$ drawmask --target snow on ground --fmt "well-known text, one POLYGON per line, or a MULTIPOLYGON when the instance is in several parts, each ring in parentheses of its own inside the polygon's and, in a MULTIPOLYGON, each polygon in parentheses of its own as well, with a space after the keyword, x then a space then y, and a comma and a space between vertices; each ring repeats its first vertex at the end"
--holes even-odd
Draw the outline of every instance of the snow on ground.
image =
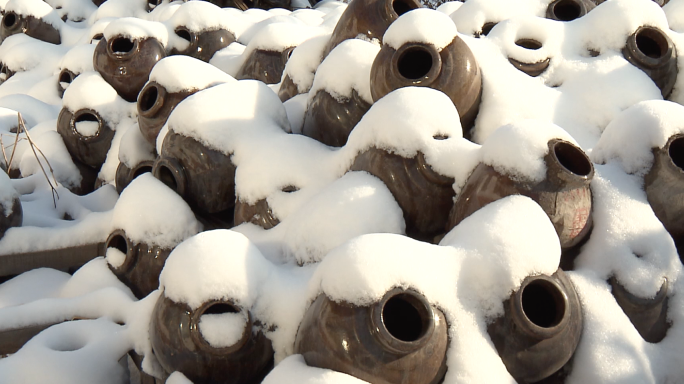
MULTIPOLYGON (((0 212, 8 213, 8 202, 18 193, 22 204, 23 226, 9 229, 0 241, 0 255, 103 242, 112 230, 123 229, 133 241, 175 247, 160 277, 160 289, 140 301, 108 268, 123 263, 123 253, 113 247, 72 274, 45 268, 28 271, 0 284, 0 332, 35 326, 48 327, 15 353, 0 359, 0 383, 129 383, 125 354, 132 350, 145 357, 142 366, 148 374, 161 377, 161 369, 151 352, 148 327, 155 304, 161 294, 194 310, 209 300, 231 300, 240 312, 202 315, 198 330, 210 345, 220 348, 232 346, 243 336, 248 319, 273 342, 276 365, 263 383, 352 383, 360 380, 338 372, 307 366, 302 356, 294 354, 294 342, 301 320, 317 295, 359 305, 374 303, 393 287, 413 288, 444 312, 449 326, 446 383, 513 383, 487 332, 487 325, 504 313, 503 303, 528 275, 555 273, 562 253, 555 229, 539 205, 528 197, 510 196, 483 207, 431 245, 404 236, 406 224, 400 207, 381 180, 365 172, 347 172, 358 154, 374 146, 408 158, 422 153, 432 171, 452 178, 457 195, 480 161, 521 180, 543 180, 548 139, 561 138, 579 145, 594 163, 592 235, 579 251, 572 270, 567 272, 581 300, 584 326, 566 383, 684 383, 684 277, 676 246, 649 204, 643 182, 654 161, 653 148, 662 148, 672 135, 684 133, 684 77, 679 74, 668 102, 650 77, 622 57, 626 39, 640 26, 660 27, 675 44, 679 72, 684 74, 684 0, 671 0, 662 8, 650 0, 607 0, 583 17, 565 23, 544 18, 550 0, 469 0, 406 13, 386 31, 385 43, 397 48, 405 42, 424 42, 443 48, 457 36, 471 48, 483 73, 482 98, 471 141, 464 139, 457 111, 448 97, 436 90, 419 87, 402 88, 375 102, 357 125, 343 148, 331 148, 300 134, 304 115, 315 93, 322 89, 343 101, 354 91, 371 104, 369 71, 382 42, 360 38, 341 43, 324 58, 326 42, 347 5, 332 0, 301 10, 221 9, 209 3, 164 1, 149 13, 143 0, 107 0, 99 8, 85 0, 9 0, 0 4, 3 11, 39 17, 60 31, 62 45, 53 45, 22 34, 6 37, 0 46, 0 61, 7 77, 0 84, 0 143, 5 151, 1 163, 16 178, 0 177, 0 212), (202 89, 179 104, 156 140, 159 153, 169 130, 192 138, 225 155, 236 165, 236 198, 247 205, 265 201, 279 225, 267 230, 251 223, 200 233, 202 226, 182 199, 151 175, 142 175, 117 196, 114 175, 120 161, 129 166, 154 158, 154 149, 138 133, 136 104, 124 101, 91 65, 96 40, 122 34, 132 39, 154 36, 168 49, 184 44, 174 30, 181 25, 193 31, 223 27, 233 32, 237 41, 217 52, 208 64, 191 58, 175 56, 162 59, 149 76, 170 91, 202 89), (98 180, 103 186, 83 197, 70 192, 83 178, 56 129, 60 109, 94 108, 116 133, 98 180), (638 298, 653 298, 667 278, 669 331, 658 344, 644 341, 611 294, 611 276, 638 298), (280 86, 233 78, 254 49, 278 51, 296 46, 284 71, 302 94, 283 103, 276 94, 280 86), (548 60, 548 69, 534 78, 515 68, 508 59, 531 64, 548 60), (19 111, 34 142, 48 160, 36 156, 24 133, 16 134, 19 111), (79 76, 67 84, 58 77, 64 68, 79 76), (45 168, 56 194, 40 168, 45 168)), ((74 128, 87 137, 97 133, 96 122, 79 122, 74 128)), ((173 384, 190 382, 178 371, 166 380, 173 384)))

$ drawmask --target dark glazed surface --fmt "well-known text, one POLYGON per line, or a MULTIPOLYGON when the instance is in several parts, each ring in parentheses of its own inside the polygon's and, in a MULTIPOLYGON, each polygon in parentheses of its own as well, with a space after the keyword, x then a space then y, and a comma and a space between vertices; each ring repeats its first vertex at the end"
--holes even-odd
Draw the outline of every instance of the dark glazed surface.
POLYGON ((254 49, 247 57, 240 68, 235 78, 239 80, 248 79, 252 79, 261 81, 267 84, 276 84, 281 82, 281 78, 286 64, 294 47, 289 47, 280 52, 258 49, 254 49))
POLYGON ((482 163, 477 166, 462 189, 452 209, 446 229, 450 230, 464 219, 485 205, 510 195, 522 195, 530 197, 540 205, 552 221, 564 249, 577 245, 590 231, 592 224, 592 200, 590 184, 594 174, 593 164, 582 150, 568 142, 553 138, 549 143, 549 153, 543 158, 547 168, 546 178, 538 183, 534 183, 514 181, 507 175, 499 173, 492 167, 482 163))
MULTIPOLYGON (((229 157, 220 152, 207 148, 195 140, 169 130, 164 140, 160 156, 155 162, 153 169, 154 176, 179 194, 193 209, 197 209, 204 213, 217 213, 235 207, 235 187, 234 182, 236 168, 229 157)), ((232 210, 230 214, 232 222, 232 210)))
POLYGON ((115 175, 115 181, 117 193, 121 194, 124 189, 137 177, 144 173, 151 172, 154 162, 150 160, 146 160, 137 164, 131 169, 122 162, 120 162, 115 175))
POLYGON ((451 98, 458 111, 466 139, 478 113, 482 90, 482 75, 474 55, 462 39, 457 37, 439 52, 433 44, 407 42, 396 50, 388 45, 383 45, 372 65, 370 79, 371 97, 376 101, 392 91, 406 86, 420 86, 433 88, 441 91, 451 98))
POLYGON ((669 284, 666 278, 654 298, 644 298, 638 297, 629 292, 625 287, 621 285, 615 277, 608 279, 612 289, 613 296, 644 340, 651 343, 658 343, 664 338, 671 324, 667 322, 668 292, 669 284))
POLYGON ((189 46, 183 50, 178 50, 174 48, 170 51, 170 55, 175 55, 179 54, 193 57, 203 61, 208 62, 218 50, 226 47, 236 41, 235 37, 233 33, 225 29, 207 30, 197 32, 191 31, 184 26, 180 26, 175 29, 176 34, 189 42, 189 46))
POLYGON ((293 81, 290 76, 286 74, 283 78, 281 85, 278 92, 278 95, 282 102, 284 102, 297 95, 300 94, 298 87, 293 81))
POLYGON ((88 109, 81 109, 73 113, 66 108, 62 108, 58 117, 57 126, 57 132, 61 135, 66 146, 69 152, 73 158, 90 167, 97 169, 101 167, 105 160, 114 136, 114 132, 103 119, 96 110, 88 109), (98 132, 93 136, 82 136, 76 129, 75 124, 81 121, 97 121, 98 125, 98 132))
POLYGON ((72 157, 72 160, 74 164, 78 169, 81 176, 80 184, 76 186, 71 186, 67 188, 72 192, 77 195, 82 196, 89 194, 95 190, 95 185, 98 179, 99 170, 84 164, 77 160, 72 157))
POLYGON ((517 69, 525 73, 530 76, 534 77, 538 76, 542 73, 547 69, 551 59, 548 58, 542 61, 535 63, 525 63, 509 57, 508 59, 511 64, 517 69))
POLYGON ((235 345, 223 348, 213 348, 203 338, 199 329, 200 318, 206 310, 212 311, 212 307, 228 309, 230 313, 246 311, 229 302, 214 301, 205 303, 195 310, 190 309, 186 304, 176 303, 167 298, 162 294, 159 298, 153 312, 150 327, 150 340, 154 353, 167 375, 175 371, 180 371, 195 384, 258 384, 273 367, 274 352, 270 341, 259 331, 254 331, 251 315, 247 314, 249 319, 242 337, 235 345))
POLYGON ((174 108, 182 101, 189 96, 197 92, 197 89, 187 90, 179 92, 169 93, 164 86, 154 81, 149 81, 141 90, 137 100, 138 120, 139 128, 146 141, 156 147, 156 139, 161 129, 168 119, 174 108))
POLYGON ((293 352, 302 354, 308 366, 330 369, 348 374, 373 384, 435 384, 441 381, 446 371, 446 352, 448 345, 447 324, 443 313, 430 305, 423 296, 414 291, 396 288, 386 293, 381 300, 367 307, 360 307, 332 301, 323 293, 309 307, 300 325, 293 352))
POLYGON ((371 39, 376 39, 382 41, 384 35, 390 24, 403 14, 411 10, 423 7, 420 1, 414 0, 361 0, 363 1, 350 2, 338 21, 322 57, 324 57, 344 40, 356 38, 359 35, 363 35, 371 39))
POLYGON ((352 90, 352 97, 341 102, 334 98, 327 91, 321 90, 314 95, 307 108, 302 129, 302 134, 330 146, 336 147, 340 147, 345 145, 352 130, 370 108, 370 104, 361 98, 355 90, 352 90))
POLYGON ((663 98, 668 98, 674 86, 678 74, 676 49, 670 38, 662 31, 656 27, 646 26, 641 26, 633 34, 628 37, 626 44, 622 51, 624 57, 629 62, 646 73, 655 83, 660 88, 663 98))
POLYGON ((3 15, 2 24, 0 27, 0 43, 8 37, 15 34, 22 33, 42 41, 54 44, 61 44, 61 39, 59 31, 53 26, 40 19, 38 19, 32 16, 19 15, 11 11, 3 15))
POLYGON ((352 171, 366 171, 377 177, 385 183, 402 210, 406 225, 406 235, 419 240, 431 242, 435 236, 443 233, 452 206, 455 193, 452 187, 454 180, 434 172, 426 162, 422 153, 418 153, 414 158, 408 159, 377 148, 371 148, 357 156, 351 168, 352 171))
POLYGON ((583 16, 597 6, 589 0, 555 0, 547 6, 546 18, 559 21, 571 21, 583 16))
POLYGON ((109 41, 103 37, 96 47, 93 57, 93 68, 100 73, 103 79, 111 85, 123 99, 129 102, 135 102, 140 91, 147 81, 152 67, 160 60, 165 57, 165 49, 157 39, 149 37, 148 38, 131 40, 126 37, 116 35, 109 41))
POLYGON ((520 383, 532 383, 550 376, 563 367, 572 357, 581 337, 583 325, 583 319, 580 301, 571 282, 560 268, 551 276, 541 275, 528 277, 523 281, 519 290, 514 292, 504 303, 504 315, 488 325, 487 330, 501 358, 510 374, 520 383))
POLYGON ((62 98, 64 93, 66 89, 73 81, 79 74, 65 68, 61 70, 61 71, 58 77, 57 84, 57 90, 60 98, 62 98), (66 87, 62 87, 62 83, 67 83, 66 87))
POLYGON ((262 199, 258 201, 253 205, 248 204, 238 199, 236 203, 234 214, 234 225, 236 226, 246 222, 250 222, 265 229, 271 229, 280 223, 279 219, 275 217, 266 199, 262 199))
POLYGON ((5 216, 5 211, 6 207, 4 205, 0 205, 0 238, 2 238, 7 230, 12 227, 18 227, 22 225, 23 219, 23 212, 21 202, 19 198, 15 197, 12 201, 12 206, 10 207, 12 211, 9 215, 5 216))
MULTIPOLYGON (((651 169, 644 179, 644 185, 648 201, 655 214, 680 248, 684 243, 684 134, 677 134, 669 138, 666 144, 662 149, 658 148, 653 149, 654 161, 651 169)), ((684 263, 684 253, 680 252, 679 257, 684 263)))
POLYGON ((109 266, 118 279, 128 286, 138 299, 142 299, 159 287, 159 276, 167 258, 173 249, 162 248, 144 243, 133 243, 126 235, 125 231, 117 229, 110 234, 105 244, 105 253, 108 248, 115 248, 126 255, 124 263, 118 267, 109 266))

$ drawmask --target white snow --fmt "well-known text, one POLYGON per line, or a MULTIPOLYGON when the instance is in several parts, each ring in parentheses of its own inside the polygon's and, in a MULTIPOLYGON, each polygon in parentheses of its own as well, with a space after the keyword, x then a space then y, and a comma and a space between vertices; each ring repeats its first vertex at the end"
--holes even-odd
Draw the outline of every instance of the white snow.
POLYGON ((204 314, 200 317, 200 321, 198 326, 203 338, 214 348, 223 348, 235 345, 242 337, 245 331, 247 324, 247 320, 242 312, 238 313, 204 314))
POLYGON ((185 90, 200 89, 204 89, 214 85, 235 81, 233 77, 213 66, 202 61, 188 56, 174 55, 165 58, 159 61, 153 68, 149 76, 149 81, 154 81, 163 86, 170 93, 175 93, 185 90))
POLYGON ((167 45, 169 37, 169 32, 165 25, 159 22, 149 21, 133 17, 122 17, 111 22, 105 27, 103 35, 108 42, 117 36, 121 36, 133 40, 141 40, 150 37, 156 38, 163 46, 167 45))
POLYGON ((330 35, 323 35, 311 38, 297 46, 292 52, 291 56, 287 63, 282 76, 288 75, 297 86, 299 92, 302 93, 308 92, 312 85, 316 71, 323 58, 323 52, 327 43, 330 39, 330 35))
POLYGON ((133 115, 135 108, 135 104, 131 104, 122 99, 110 85, 96 72, 86 72, 78 76, 64 92, 63 101, 63 107, 73 112, 83 109, 94 109, 108 124, 111 129, 116 130, 117 124, 126 117, 133 115))
POLYGON ((412 42, 432 44, 439 51, 451 43, 456 36, 457 32, 455 24, 443 13, 430 9, 424 8, 422 9, 415 9, 402 15, 394 22, 390 26, 383 37, 383 43, 395 49, 399 49, 403 44, 412 42))

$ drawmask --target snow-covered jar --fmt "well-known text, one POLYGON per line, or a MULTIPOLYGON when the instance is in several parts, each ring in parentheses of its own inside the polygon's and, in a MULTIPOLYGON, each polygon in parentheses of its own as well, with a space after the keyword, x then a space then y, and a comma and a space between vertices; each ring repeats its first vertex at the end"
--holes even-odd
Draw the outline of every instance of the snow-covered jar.
POLYGON ((61 44, 61 39, 60 30, 64 23, 56 12, 51 6, 44 2, 39 0, 10 0, 5 6, 5 10, 0 29, 0 43, 9 36, 20 33, 23 33, 34 38, 53 44, 61 44))
POLYGON ((408 86, 422 86, 437 89, 448 95, 458 110, 464 132, 469 132, 478 113, 482 91, 482 74, 474 55, 468 46, 457 34, 456 27, 450 18, 441 12, 428 9, 410 11, 397 19, 387 30, 383 39, 383 46, 373 62, 370 77, 370 85, 372 97, 376 101, 395 89, 408 86))
POLYGON ((119 164, 116 170, 115 179, 116 190, 119 194, 136 178, 141 175, 152 171, 153 164, 157 157, 156 149, 153 145, 146 141, 139 129, 132 127, 124 133, 120 141, 118 154, 119 164))
POLYGON ((657 292, 654 297, 640 297, 631 292, 621 284, 617 277, 613 276, 608 281, 611 286, 611 291, 616 301, 626 315, 644 340, 650 343, 658 343, 665 337, 671 324, 668 320, 668 307, 669 283, 667 278, 663 278, 663 282, 660 288, 657 292))
POLYGON ((559 372, 572 357, 579 342, 583 328, 583 318, 580 300, 571 281, 559 268, 553 275, 539 275, 527 277, 516 291, 504 303, 504 315, 498 318, 488 325, 487 330, 500 356, 511 376, 521 383, 530 383, 537 382, 559 372))
POLYGON ((658 27, 648 26, 641 26, 628 37, 626 44, 622 51, 624 57, 629 62, 646 73, 656 84, 660 88, 663 98, 668 98, 673 90, 678 73, 677 56, 676 48, 669 36, 658 27))
POLYGON ((139 93, 147 81, 153 66, 166 55, 164 47, 168 38, 168 33, 165 26, 161 23, 132 18, 121 18, 112 22, 105 28, 103 37, 97 45, 93 58, 93 66, 101 75, 117 92, 126 101, 135 102, 139 93))
POLYGON ((431 305, 423 295, 412 289, 394 288, 386 293, 381 299, 369 305, 361 306, 331 300, 323 292, 309 307, 299 327, 294 348, 295 353, 302 354, 307 365, 342 372, 374 384, 428 384, 440 382, 446 371, 446 352, 448 344, 447 323, 443 312, 431 305))
POLYGON ((546 18, 559 21, 572 21, 585 15, 597 6, 596 4, 590 0, 555 0, 548 4, 546 14, 546 18))
POLYGON ((527 196, 539 203, 551 220, 559 237, 562 249, 569 249, 580 243, 590 232, 592 225, 592 194, 589 186, 594 175, 594 167, 587 155, 575 144, 573 139, 559 127, 534 121, 526 121, 499 128, 482 147, 483 161, 473 170, 457 198, 449 217, 447 232, 480 208, 505 196, 520 194, 527 196), (506 151, 502 147, 509 147, 513 143, 519 146, 520 151, 506 151), (546 130, 544 134, 532 133, 541 129, 543 125, 546 130), (521 158, 520 153, 527 153, 521 158), (510 152, 510 157, 504 154, 510 152), (510 158, 516 156, 517 160, 510 158))

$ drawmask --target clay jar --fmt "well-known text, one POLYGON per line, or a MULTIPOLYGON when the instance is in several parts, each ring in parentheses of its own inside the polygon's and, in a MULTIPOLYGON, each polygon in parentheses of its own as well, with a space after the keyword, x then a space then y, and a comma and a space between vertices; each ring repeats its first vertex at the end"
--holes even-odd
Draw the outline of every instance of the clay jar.
POLYGON ((133 168, 128 167, 124 162, 120 162, 117 168, 115 176, 115 180, 117 193, 121 194, 122 192, 134 179, 142 174, 149 172, 152 172, 154 161, 148 160, 144 160, 133 166, 133 168))
POLYGON ((351 98, 339 101, 325 90, 319 90, 313 97, 308 105, 304 120, 302 131, 303 135, 310 137, 324 144, 335 147, 340 147, 345 145, 351 132, 364 115, 370 108, 371 104, 367 102, 360 96, 356 90, 352 90, 351 94, 351 98))
POLYGON ((624 57, 629 62, 646 73, 655 83, 660 88, 663 98, 669 97, 677 77, 677 55, 675 46, 669 37, 661 30, 655 27, 649 26, 640 26, 633 34, 628 37, 626 44, 622 51, 624 57))
POLYGON ((26 16, 18 14, 13 11, 6 12, 2 19, 2 24, 0 28, 0 43, 8 37, 15 34, 22 33, 42 41, 54 44, 61 44, 61 39, 59 31, 55 27, 39 18, 30 15, 26 16))
POLYGON ((377 177, 385 183, 402 210, 406 225, 406 235, 419 240, 431 242, 435 236, 441 234, 447 221, 455 193, 452 187, 454 179, 439 174, 432 170, 421 152, 412 158, 405 158, 382 149, 372 148, 357 156, 351 168, 352 171, 366 171, 377 177))
POLYGON ((226 29, 220 29, 193 31, 184 26, 179 26, 174 31, 176 35, 188 41, 189 45, 185 50, 179 50, 175 48, 171 49, 170 54, 173 55, 179 54, 193 57, 208 63, 217 51, 226 47, 236 41, 234 34, 226 29))
MULTIPOLYGON (((551 59, 547 58, 538 62, 530 63, 522 61, 509 57, 508 60, 514 67, 532 77, 536 77, 543 73, 548 67, 551 59)), ((526 49, 537 50, 543 47, 541 43, 533 39, 518 39, 515 43, 516 45, 526 49)))
POLYGON ((165 56, 165 49, 159 41, 152 37, 131 39, 117 34, 109 40, 103 37, 96 47, 93 59, 93 68, 101 74, 102 78, 112 86, 122 98, 130 102, 135 102, 140 91, 148 80, 149 73, 154 65, 165 56))
POLYGON ((446 350, 448 346, 447 324, 443 313, 430 305, 422 295, 414 291, 396 288, 389 291, 377 302, 365 307, 334 301, 322 294, 311 304, 300 325, 295 342, 294 352, 302 355, 309 366, 330 369, 351 375, 373 384, 435 384, 441 382, 446 370, 446 350))
POLYGON ((5 216, 5 208, 4 204, 0 204, 0 238, 2 238, 7 230, 12 227, 18 227, 22 225, 23 219, 23 211, 22 207, 21 202, 18 196, 15 196, 12 200, 11 213, 5 216))
POLYGON ((272 368, 274 352, 270 341, 259 331, 254 331, 252 317, 248 311, 229 301, 216 300, 207 302, 194 309, 183 303, 176 303, 162 294, 159 298, 153 312, 150 327, 150 340, 155 356, 167 375, 175 371, 181 372, 195 384, 258 384, 272 368), (202 314, 242 313, 246 314, 247 321, 241 339, 231 346, 220 348, 213 347, 203 338, 199 325, 202 314))
POLYGON ((596 5, 589 0, 555 0, 548 5, 546 13, 546 18, 548 19, 560 21, 572 21, 585 15, 594 8, 596 5))
POLYGON ((665 336, 670 325, 667 321, 668 295, 668 280, 664 279, 660 289, 653 298, 642 298, 630 293, 614 276, 609 279, 613 296, 644 340, 651 343, 656 343, 661 341, 665 336))
POLYGON ((407 42, 396 50, 385 43, 376 57, 371 68, 370 83, 371 95, 375 102, 390 92, 399 88, 410 86, 422 86, 429 87, 442 91, 450 98, 458 110, 465 137, 472 125, 479 109, 482 89, 482 75, 474 55, 462 39, 456 36, 450 44, 440 50, 430 43, 423 43, 407 42))
POLYGON ((64 67, 60 72, 57 83, 57 90, 60 98, 62 98, 66 89, 73 81, 79 74, 72 71, 64 67))
POLYGON ((137 100, 138 120, 139 129, 146 141, 155 147, 157 137, 160 131, 168 119, 174 108, 184 99, 198 91, 198 89, 184 90, 177 92, 168 92, 164 86, 154 81, 149 81, 141 91, 137 100))
POLYGON ((237 80, 250 79, 258 80, 268 84, 275 84, 280 83, 285 66, 291 54, 295 47, 289 47, 281 51, 274 51, 259 49, 252 50, 243 63, 235 77, 237 80))
MULTIPOLYGON (((233 208, 235 204, 235 187, 234 182, 236 168, 231 161, 230 157, 220 152, 206 147, 194 139, 176 133, 170 130, 164 139, 160 156, 155 162, 153 168, 154 176, 175 191, 195 210, 210 214, 219 213, 233 208)), ((233 212, 230 211, 230 218, 232 222, 233 212)))
POLYGON ((488 325, 487 330, 492 341, 508 371, 518 383, 533 383, 550 376, 563 367, 571 358, 579 342, 583 326, 583 318, 579 299, 572 284, 563 271, 559 269, 551 276, 543 275, 529 276, 522 282, 521 287, 504 302, 504 315, 488 325))
MULTIPOLYGON (((684 246, 684 134, 677 134, 670 137, 663 148, 653 148, 654 160, 653 165, 643 181, 648 201, 655 214, 672 237, 678 247, 684 246)), ((680 251, 680 259, 684 260, 684 253, 680 251)))
POLYGON ((530 197, 538 203, 550 218, 560 239, 561 247, 566 250, 580 243, 589 233, 592 225, 591 209, 592 199, 590 184, 594 174, 593 164, 582 150, 569 142, 558 139, 551 139, 548 143, 549 153, 543 158, 547 168, 546 178, 540 182, 534 183, 514 180, 511 176, 497 172, 493 167, 482 163, 475 168, 462 189, 451 211, 447 227, 448 231, 483 206, 506 196, 519 194, 530 197))
POLYGON ((58 117, 57 126, 57 131, 61 135, 68 150, 72 157, 78 161, 94 169, 99 169, 105 161, 114 136, 114 132, 98 112, 92 109, 85 108, 72 112, 66 108, 62 108, 58 117), (83 135, 76 127, 81 123, 89 124, 96 123, 98 127, 96 132, 92 135, 88 136, 83 135))
POLYGON ((125 285, 129 287, 134 294, 140 300, 159 287, 159 276, 167 258, 173 249, 163 248, 144 243, 135 243, 128 238, 124 230, 118 229, 112 232, 107 239, 105 245, 105 249, 113 248, 117 249, 126 255, 123 264, 117 267, 109 266, 112 271, 125 285))
POLYGON ((367 1, 350 2, 340 18, 332 34, 329 42, 323 54, 324 58, 338 45, 344 40, 356 38, 360 35, 365 36, 370 40, 375 39, 381 41, 387 29, 391 23, 395 21, 398 17, 411 10, 423 7, 419 1, 415 0, 365 0, 367 1))

